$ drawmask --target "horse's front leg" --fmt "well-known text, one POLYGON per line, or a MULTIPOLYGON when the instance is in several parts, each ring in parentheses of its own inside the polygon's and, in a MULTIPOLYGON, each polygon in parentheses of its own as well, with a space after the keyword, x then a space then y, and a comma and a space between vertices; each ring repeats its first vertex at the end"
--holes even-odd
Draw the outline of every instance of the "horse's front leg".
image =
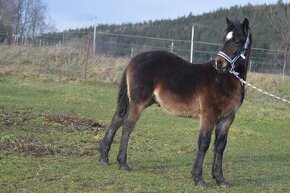
POLYGON ((229 184, 225 179, 223 175, 222 163, 223 159, 223 153, 225 149, 227 142, 227 137, 230 126, 231 125, 233 121, 235 116, 233 115, 232 115, 218 121, 216 125, 216 129, 215 134, 216 135, 215 139, 214 158, 212 171, 213 175, 213 178, 216 180, 217 184, 221 186, 222 187, 229 187, 229 184))
POLYGON ((214 124, 214 120, 212 116, 207 116, 201 116, 201 125, 198 142, 198 149, 196 159, 193 166, 192 171, 192 176, 195 182, 195 185, 203 187, 207 185, 206 184, 202 176, 202 171, 203 163, 206 152, 208 149, 210 144, 212 131, 213 131, 214 124))

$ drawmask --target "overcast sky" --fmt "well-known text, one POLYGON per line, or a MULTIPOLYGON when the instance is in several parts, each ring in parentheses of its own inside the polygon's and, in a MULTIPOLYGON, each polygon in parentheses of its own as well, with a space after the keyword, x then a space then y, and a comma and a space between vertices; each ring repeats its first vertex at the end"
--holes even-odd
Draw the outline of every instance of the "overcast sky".
POLYGON ((255 0, 251 1, 235 0, 220 0, 218 1, 210 0, 139 0, 44 0, 47 6, 48 13, 54 21, 58 30, 60 31, 71 28, 84 27, 90 26, 95 22, 98 24, 117 24, 131 22, 139 22, 158 19, 166 19, 170 18, 172 19, 189 14, 191 11, 193 15, 197 15, 216 10, 221 7, 226 8, 236 5, 247 5, 250 1, 252 5, 261 4, 267 4, 276 3, 278 0, 255 0), (95 20, 92 18, 98 18, 95 20))

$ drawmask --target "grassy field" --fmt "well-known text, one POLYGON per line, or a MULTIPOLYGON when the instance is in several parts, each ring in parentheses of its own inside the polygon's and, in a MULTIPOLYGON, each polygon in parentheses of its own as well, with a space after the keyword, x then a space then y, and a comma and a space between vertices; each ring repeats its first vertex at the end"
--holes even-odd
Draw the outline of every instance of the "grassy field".
MULTIPOLYGON (((224 170, 225 176, 232 185, 231 189, 222 189, 218 187, 211 177, 212 153, 212 146, 208 152, 204 166, 204 177, 210 187, 203 190, 194 186, 190 173, 194 157, 196 152, 199 121, 165 114, 161 108, 153 106, 145 111, 131 137, 129 146, 128 161, 133 171, 129 173, 119 171, 116 159, 120 136, 120 131, 116 136, 110 156, 111 166, 107 167, 98 163, 98 145, 104 134, 106 125, 110 120, 115 108, 117 86, 110 84, 97 82, 67 81, 56 81, 48 79, 32 78, 25 78, 17 76, 0 76, 0 192, 132 192, 282 192, 290 192, 290 107, 284 104, 276 102, 249 90, 248 96, 238 114, 229 134, 229 140, 224 159, 224 170)), ((257 76, 251 80, 260 81, 262 86, 270 88, 269 84, 275 86, 274 90, 283 96, 290 98, 290 88, 289 79, 283 83, 275 81, 268 82, 265 78, 257 76)))

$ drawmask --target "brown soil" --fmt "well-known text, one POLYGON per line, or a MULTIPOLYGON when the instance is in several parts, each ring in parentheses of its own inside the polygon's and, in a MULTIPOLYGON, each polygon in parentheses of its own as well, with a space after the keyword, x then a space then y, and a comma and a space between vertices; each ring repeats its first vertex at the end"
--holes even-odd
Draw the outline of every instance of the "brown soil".
POLYGON ((99 123, 96 122, 92 120, 84 118, 82 118, 73 113, 71 113, 67 115, 45 114, 44 116, 44 119, 49 122, 54 122, 67 126, 72 126, 70 125, 77 126, 88 126, 96 128, 104 128, 104 126, 99 123))

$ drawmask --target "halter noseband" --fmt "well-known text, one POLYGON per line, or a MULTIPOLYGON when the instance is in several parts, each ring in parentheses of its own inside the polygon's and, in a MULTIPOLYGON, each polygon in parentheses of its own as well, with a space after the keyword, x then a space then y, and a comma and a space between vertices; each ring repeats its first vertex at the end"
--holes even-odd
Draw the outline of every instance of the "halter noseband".
POLYGON ((232 59, 225 53, 223 51, 219 51, 217 55, 220 56, 226 60, 231 64, 231 69, 229 71, 234 74, 237 75, 239 75, 239 73, 234 70, 235 68, 235 64, 237 60, 241 57, 244 61, 246 57, 245 54, 247 50, 250 43, 250 33, 248 33, 245 43, 240 54, 236 56, 232 59))

